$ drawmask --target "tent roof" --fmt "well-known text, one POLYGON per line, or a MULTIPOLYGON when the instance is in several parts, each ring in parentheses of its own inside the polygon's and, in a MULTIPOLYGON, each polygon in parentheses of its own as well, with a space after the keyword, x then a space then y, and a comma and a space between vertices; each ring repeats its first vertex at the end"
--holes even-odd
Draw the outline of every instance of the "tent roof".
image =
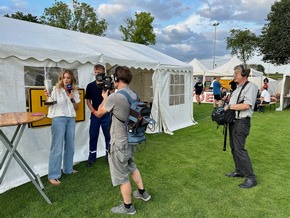
POLYGON ((193 68, 193 75, 202 75, 206 72, 210 70, 206 67, 199 61, 195 58, 190 62, 189 63, 193 68))
POLYGON ((136 68, 156 69, 160 66, 174 66, 179 69, 191 70, 191 67, 185 63, 166 55, 147 46, 88 34, 78 32, 35 23, 14 19, 4 17, 0 17, 0 58, 5 58, 14 56, 23 60, 30 58, 34 58, 40 61, 47 59, 57 62, 64 60, 70 63, 77 61, 83 63, 89 62, 93 63, 102 62, 106 62, 114 64, 125 65, 136 68))
MULTIPOLYGON (((235 66, 242 64, 243 62, 239 60, 236 56, 233 56, 229 61, 222 65, 212 70, 209 71, 204 75, 209 76, 233 76, 234 70, 233 70, 235 66)), ((263 73, 258 71, 251 68, 251 72, 250 75, 255 77, 259 77, 263 76, 263 73)))

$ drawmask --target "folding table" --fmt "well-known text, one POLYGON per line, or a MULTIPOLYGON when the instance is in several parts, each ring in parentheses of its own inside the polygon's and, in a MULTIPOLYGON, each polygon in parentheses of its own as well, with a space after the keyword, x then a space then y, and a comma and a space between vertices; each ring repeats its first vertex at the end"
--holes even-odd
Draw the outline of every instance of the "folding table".
POLYGON ((36 175, 23 158, 17 150, 17 147, 22 136, 25 128, 27 124, 43 119, 45 115, 41 113, 23 112, 13 112, 9 113, 0 113, 0 126, 1 127, 17 126, 15 131, 11 140, 10 141, 0 127, 0 129, 0 139, 4 145, 7 149, 4 155, 3 159, 0 163, 0 184, 1 184, 6 173, 9 165, 11 162, 12 158, 14 158, 32 182, 39 192, 43 197, 47 203, 51 204, 52 203, 43 191, 44 187, 38 174, 36 175))

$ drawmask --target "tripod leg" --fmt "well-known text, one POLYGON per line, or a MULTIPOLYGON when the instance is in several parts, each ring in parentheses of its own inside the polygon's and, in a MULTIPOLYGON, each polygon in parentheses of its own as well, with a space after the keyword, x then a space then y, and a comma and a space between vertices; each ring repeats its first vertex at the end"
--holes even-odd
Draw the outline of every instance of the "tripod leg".
POLYGON ((226 151, 226 147, 227 137, 227 130, 228 126, 226 123, 224 126, 224 144, 223 151, 226 151))

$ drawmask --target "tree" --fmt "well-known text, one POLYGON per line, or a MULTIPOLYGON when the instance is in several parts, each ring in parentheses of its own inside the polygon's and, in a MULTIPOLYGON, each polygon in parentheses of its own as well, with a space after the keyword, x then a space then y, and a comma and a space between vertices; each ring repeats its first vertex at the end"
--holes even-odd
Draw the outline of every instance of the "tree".
POLYGON ((72 16, 72 12, 69 8, 68 5, 60 1, 60 2, 55 1, 55 3, 52 7, 46 8, 45 7, 44 12, 41 18, 42 19, 42 23, 44 23, 48 25, 57 27, 65 29, 70 29, 71 25, 72 16))
POLYGON ((264 75, 265 73, 265 67, 263 65, 259 64, 257 66, 257 70, 261 72, 263 72, 264 75))
POLYGON ((263 61, 277 65, 281 65, 290 63, 290 37, 289 39, 290 31, 290 0, 280 0, 282 1, 277 1, 271 6, 271 10, 268 15, 266 20, 268 21, 262 29, 260 37, 260 41, 259 48, 260 46, 260 51, 263 55, 263 61))
POLYGON ((98 18, 93 8, 94 7, 92 7, 85 3, 80 3, 75 0, 73 2, 73 4, 74 12, 72 30, 80 31, 81 32, 88 33, 96 35, 105 36, 105 32, 107 29, 108 24, 107 23, 104 19, 98 20, 98 18))
POLYGON ((156 43, 156 36, 153 30, 152 22, 154 21, 154 17, 150 15, 152 14, 151 13, 141 12, 139 13, 135 12, 135 18, 137 19, 133 20, 132 18, 128 18, 124 21, 127 25, 127 27, 125 27, 121 25, 118 29, 125 35, 121 38, 125 41, 128 41, 141 44, 147 45, 156 43))
POLYGON ((248 60, 254 55, 258 45, 259 38, 253 33, 248 30, 249 29, 243 30, 237 29, 234 29, 230 30, 230 36, 226 38, 226 41, 227 45, 226 49, 231 50, 231 55, 236 55, 240 57, 241 57, 242 61, 246 64, 247 59, 248 60))
POLYGON ((264 75, 265 73, 265 69, 263 65, 259 64, 250 64, 250 67, 258 71, 263 72, 264 75))
POLYGON ((104 36, 107 29, 107 25, 108 25, 104 19, 99 20, 93 8, 85 3, 80 3, 76 0, 73 0, 73 10, 69 9, 68 5, 60 1, 55 1, 55 4, 49 8, 45 8, 44 13, 41 18, 43 23, 53 26, 66 29, 87 33, 97 35, 104 36))
POLYGON ((36 23, 40 23, 40 21, 39 21, 37 16, 33 16, 32 14, 26 14, 28 15, 22 14, 24 13, 19 11, 14 14, 9 15, 7 14, 3 16, 6 17, 16 19, 27 21, 36 23))

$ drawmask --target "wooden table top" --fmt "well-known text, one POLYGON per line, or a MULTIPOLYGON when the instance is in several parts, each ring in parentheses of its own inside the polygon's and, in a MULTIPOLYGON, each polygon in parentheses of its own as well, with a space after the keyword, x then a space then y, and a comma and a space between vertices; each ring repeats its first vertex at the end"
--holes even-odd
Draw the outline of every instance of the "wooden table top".
POLYGON ((12 112, 8 113, 0 113, 0 127, 11 126, 30 123, 43 119, 47 116, 46 115, 42 113, 28 112, 12 112))

